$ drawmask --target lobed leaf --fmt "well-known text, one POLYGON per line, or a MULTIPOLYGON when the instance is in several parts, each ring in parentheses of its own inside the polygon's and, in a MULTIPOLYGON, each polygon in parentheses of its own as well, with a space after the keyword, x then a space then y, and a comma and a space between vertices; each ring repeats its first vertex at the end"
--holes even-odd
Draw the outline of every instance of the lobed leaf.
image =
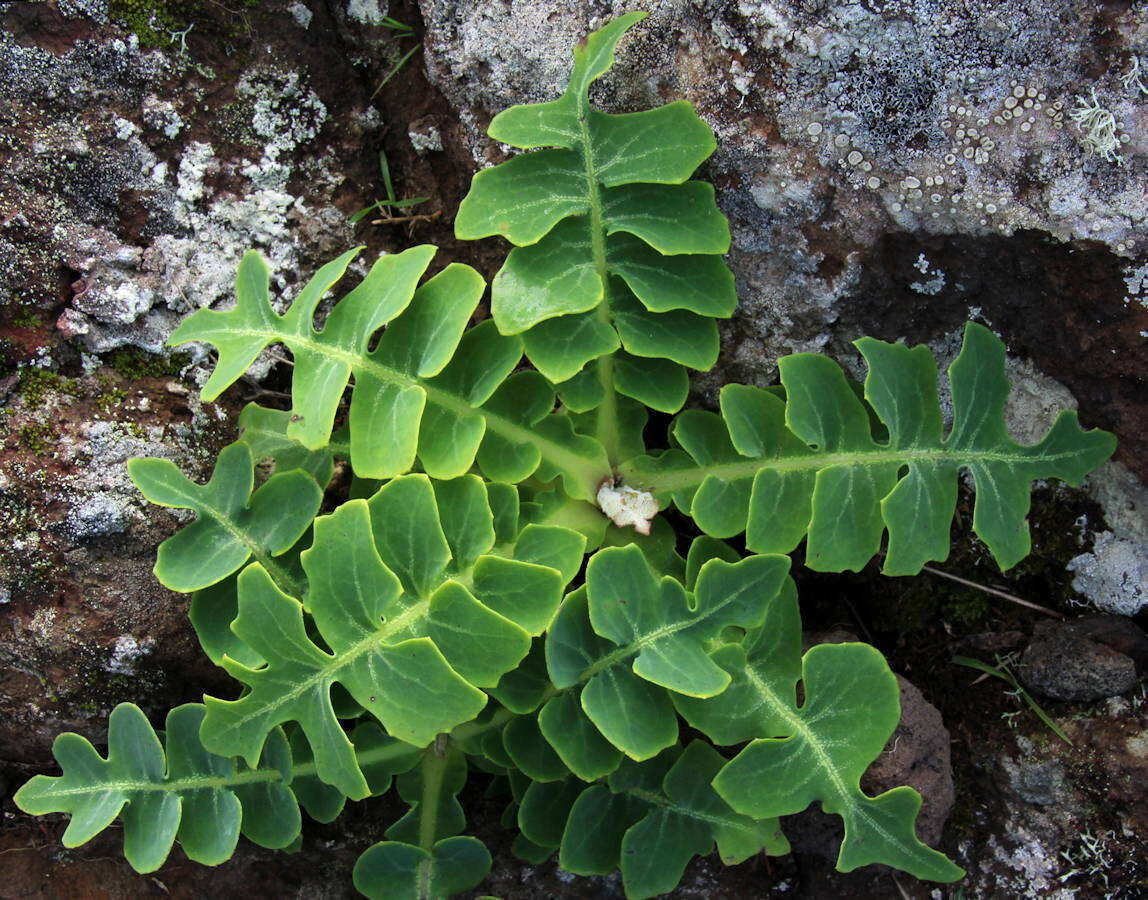
POLYGON ((492 688, 528 654, 532 637, 544 632, 559 605, 564 584, 576 569, 584 542, 580 535, 547 526, 525 525, 510 543, 497 546, 488 488, 475 476, 435 485, 423 474, 393 479, 368 500, 349 500, 331 515, 316 519, 314 544, 301 556, 310 586, 305 601, 318 638, 307 633, 303 603, 279 590, 258 564, 239 575, 239 614, 231 629, 267 663, 258 669, 225 657, 223 666, 250 689, 236 701, 206 698, 208 713, 203 728, 204 745, 220 753, 256 758, 268 731, 281 722, 297 721, 314 753, 318 776, 354 800, 371 793, 332 702, 331 689, 338 683, 393 736, 416 747, 428 745, 435 736, 473 718, 487 704, 483 688, 492 688))
POLYGON ((581 789, 562 823, 559 861, 562 868, 579 875, 605 875, 621 868, 626 896, 635 900, 670 892, 678 885, 687 864, 694 856, 709 855, 716 846, 724 864, 738 864, 760 852, 778 856, 790 851, 776 818, 757 819, 734 811, 709 783, 727 761, 714 748, 695 740, 683 751, 668 750, 646 763, 626 763, 604 783, 581 789))
POLYGON ((1003 344, 985 327, 969 322, 961 352, 949 369, 954 421, 947 437, 943 433, 935 365, 928 349, 862 339, 856 343, 869 366, 863 394, 888 434, 884 441, 873 434, 869 411, 850 387, 841 368, 826 358, 806 353, 785 357, 779 363, 786 400, 771 391, 729 384, 721 393, 721 416, 699 411, 685 411, 675 422, 672 435, 682 449, 622 466, 625 482, 673 499, 706 533, 721 538, 745 532, 746 547, 758 553, 788 553, 806 539, 806 564, 818 571, 860 570, 881 548, 883 533, 889 532, 883 572, 894 575, 915 574, 929 561, 947 558, 959 470, 968 469, 978 490, 972 526, 1004 570, 1014 565, 1031 550, 1027 521, 1032 481, 1055 477, 1074 485, 1112 454, 1116 439, 1106 431, 1080 429, 1075 412, 1062 412, 1044 439, 1028 447, 1009 437, 1003 414, 1008 387, 1003 344))
POLYGON ((732 275, 720 259, 731 243, 728 224, 716 205, 712 185, 687 180, 716 147, 712 131, 684 100, 644 112, 610 115, 590 107, 588 87, 612 65, 617 41, 645 13, 631 13, 611 22, 576 47, 569 85, 558 101, 509 108, 495 117, 488 130, 493 139, 526 149, 546 147, 478 172, 457 213, 455 235, 470 240, 499 234, 515 245, 492 284, 491 313, 502 334, 523 334, 526 356, 550 381, 563 382, 577 375, 587 363, 623 348, 633 357, 660 358, 661 365, 647 368, 615 382, 618 392, 675 412, 684 400, 682 364, 708 370, 717 358, 717 331, 712 317, 729 317, 736 304, 732 275), (669 384, 655 387, 649 382, 667 378, 669 384))
MULTIPOLYGON (((269 270, 254 250, 242 259, 236 281, 237 305, 229 311, 201 310, 186 318, 172 335, 172 345, 201 340, 216 346, 220 360, 203 390, 204 399, 213 399, 244 373, 264 346, 282 342, 294 355, 291 408, 282 436, 319 455, 305 456, 293 450, 298 464, 323 470, 339 405, 350 379, 354 379, 346 435, 335 440, 346 446, 358 477, 381 480, 407 472, 418 462, 431 477, 449 479, 467 473, 476 462, 484 470, 508 453, 515 460, 510 472, 519 480, 541 470, 546 478, 562 475, 570 492, 589 500, 609 468, 603 449, 591 438, 576 435, 560 421, 550 422, 554 393, 532 388, 534 402, 526 410, 508 403, 508 378, 522 356, 522 339, 500 335, 492 322, 466 328, 486 285, 472 268, 453 263, 418 287, 436 249, 426 244, 380 258, 362 281, 332 308, 321 330, 313 322, 318 302, 343 276, 358 248, 321 267, 284 314, 275 313, 269 294, 269 270)), ((262 426, 251 436, 258 453, 268 452, 269 426, 283 420, 264 412, 249 415, 249 425, 262 426)), ((506 472, 498 467, 487 475, 498 481, 506 472)), ((285 449, 276 434, 275 450, 285 449)))
POLYGON ((20 809, 35 816, 60 811, 72 816, 62 841, 66 847, 81 846, 120 818, 123 824, 125 857, 138 873, 153 872, 162 866, 177 839, 190 860, 214 866, 232 857, 240 832, 263 847, 286 848, 300 833, 300 813, 294 796, 287 786, 293 777, 291 755, 281 731, 272 731, 266 746, 251 768, 233 759, 216 756, 202 746, 198 734, 205 707, 189 703, 168 712, 163 744, 138 707, 124 702, 114 709, 109 720, 107 758, 101 756, 83 736, 67 732, 57 736, 52 750, 63 772, 61 776, 36 775, 18 790, 13 800, 20 809))
MULTIPOLYGON (((900 719, 898 683, 880 653, 868 645, 853 643, 816 645, 799 661, 800 631, 788 634, 782 651, 770 648, 776 642, 764 631, 747 649, 732 645, 713 657, 730 674, 734 684, 722 695, 699 704, 687 700, 679 706, 690 722, 720 743, 757 735, 713 780, 714 788, 736 811, 759 818, 795 814, 818 800, 824 812, 841 816, 846 828, 836 867, 844 873, 871 863, 882 862, 927 880, 953 881, 963 877, 963 870, 916 838, 915 822, 922 800, 912 788, 900 786, 873 798, 862 793, 859 783, 861 775, 883 750, 900 719), (804 689, 804 703, 796 705, 796 685, 800 679, 804 689)), ((792 593, 783 602, 795 606, 792 593)))
POLYGON ((383 842, 375 844, 361 855, 353 870, 354 885, 359 892, 376 900, 434 900, 464 892, 476 886, 489 874, 492 862, 489 852, 478 838, 465 836, 443 839, 429 849, 401 842, 383 842))
POLYGON ((433 747, 422 754, 421 765, 398 778, 400 797, 410 805, 409 812, 387 830, 388 841, 375 844, 360 857, 354 869, 354 882, 357 889, 368 896, 382 898, 406 897, 430 900, 459 893, 475 886, 489 873, 492 858, 481 842, 474 838, 456 836, 465 826, 465 816, 456 796, 466 783, 468 766, 465 755, 456 747, 446 744, 433 747))
MULTIPOLYGON (((422 755, 418 749, 389 736, 374 722, 362 721, 348 735, 355 752, 357 762, 368 785, 370 796, 379 796, 389 791, 394 776, 405 774, 420 763, 422 755)), ((290 787, 303 809, 315 820, 322 823, 332 822, 342 811, 347 798, 338 788, 323 781, 318 777, 313 753, 301 729, 294 729, 289 738, 294 772, 290 787)))
POLYGON ((656 578, 643 552, 635 545, 598 551, 588 563, 585 586, 568 595, 546 639, 546 659, 553 686, 578 693, 579 706, 559 696, 549 701, 540 714, 541 728, 563 762, 581 778, 599 777, 616 758, 601 740, 588 745, 581 740, 596 729, 609 744, 636 760, 649 759, 676 741, 678 729, 671 693, 702 697, 718 695, 730 682, 728 674, 708 658, 705 644, 729 624, 749 628, 762 620, 768 599, 781 590, 787 576, 788 561, 784 556, 754 557, 732 564, 715 558, 701 568, 692 598, 673 577, 656 578))
POLYGON ((289 568, 272 559, 288 550, 298 541, 318 511, 323 492, 312 476, 299 470, 276 473, 254 492, 254 470, 250 448, 244 443, 235 443, 221 450, 212 478, 203 486, 190 481, 169 459, 139 458, 128 460, 129 475, 146 498, 157 505, 194 510, 197 519, 160 545, 154 572, 159 581, 174 591, 191 592, 219 583, 254 557, 283 587, 299 589, 299 581, 289 568))

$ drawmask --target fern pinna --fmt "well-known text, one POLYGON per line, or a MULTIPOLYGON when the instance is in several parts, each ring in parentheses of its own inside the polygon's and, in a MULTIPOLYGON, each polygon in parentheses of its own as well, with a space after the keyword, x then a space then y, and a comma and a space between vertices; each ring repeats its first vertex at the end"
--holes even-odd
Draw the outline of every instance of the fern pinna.
POLYGON ((949 372, 954 421, 945 433, 935 364, 927 348, 858 341, 869 370, 860 394, 833 361, 808 353, 780 359, 780 387, 725 386, 718 411, 688 410, 675 417, 662 446, 648 446, 647 408, 676 413, 686 398, 685 366, 705 370, 717 360, 716 319, 734 312, 733 279, 721 260, 730 236, 709 184, 688 179, 715 148, 711 131, 685 102, 614 116, 590 107, 588 87, 612 65, 616 44, 641 15, 625 15, 575 49, 570 85, 557 101, 505 110, 491 122, 492 138, 531 151, 478 174, 455 222, 460 238, 502 235, 514 245, 491 287, 492 320, 470 325, 486 284, 475 270, 455 263, 424 280, 436 249, 424 245, 378 259, 317 325, 316 309, 358 260, 358 248, 322 267, 281 314, 271 302, 269 270, 254 251, 239 263, 234 309, 194 312, 170 340, 208 342, 219 354, 202 396, 216 398, 271 344, 283 344, 295 358, 290 410, 246 407, 239 440, 221 453, 210 481, 200 486, 162 459, 132 460, 129 473, 149 501, 194 512, 195 520, 160 546, 154 574, 172 590, 191 593, 190 620, 208 657, 236 680, 232 694, 172 709, 160 737, 137 707, 124 702, 110 714, 106 757, 78 734, 61 734, 53 749, 63 774, 34 776, 15 796, 28 814, 70 813, 64 844, 79 846, 120 818, 127 861, 141 873, 158 870, 176 841, 193 861, 218 865, 234 854, 240 834, 265 847, 295 849, 304 839, 301 811, 321 823, 394 787, 408 809, 353 867, 353 885, 369 898, 441 898, 477 887, 493 866, 490 852, 467 831, 460 794, 473 774, 507 802, 503 823, 518 830, 514 853, 586 876, 620 871, 627 897, 651 897, 674 889, 691 858, 715 851, 726 864, 789 852, 781 818, 815 804, 844 822, 838 869, 884 863, 926 880, 956 881, 963 871, 915 835, 921 797, 904 785, 869 797, 859 779, 887 743, 900 718, 897 679, 878 650, 856 642, 802 648, 802 626, 788 555, 804 541, 806 565, 823 572, 859 569, 884 550, 884 572, 909 576, 947 555, 959 472, 970 472, 977 494, 972 526, 1005 569, 1029 552, 1026 517, 1032 480, 1053 477, 1075 484, 1113 452, 1114 439, 1063 414, 1039 444, 1019 446, 1006 431, 1004 345, 973 323, 949 372), (674 506, 702 532, 686 548, 659 510, 674 506), (746 556, 724 541, 744 534, 746 556))

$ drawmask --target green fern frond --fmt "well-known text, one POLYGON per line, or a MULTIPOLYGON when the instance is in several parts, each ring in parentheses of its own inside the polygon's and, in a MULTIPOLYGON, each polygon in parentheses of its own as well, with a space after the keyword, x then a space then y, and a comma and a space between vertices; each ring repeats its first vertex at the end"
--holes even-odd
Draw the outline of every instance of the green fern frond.
POLYGON ((622 752, 636 760, 649 759, 678 740, 678 728, 671 697, 674 692, 703 698, 721 693, 729 683, 729 676, 709 659, 705 644, 727 626, 751 627, 761 621, 769 598, 783 588, 790 562, 783 556, 756 556, 733 564, 716 559, 703 566, 691 597, 673 577, 656 577, 642 551, 634 545, 604 549, 593 556, 587 567, 585 586, 568 595, 546 638, 546 661, 553 686, 578 698, 557 696, 543 707, 539 715, 540 730, 567 767, 586 781, 602 776, 620 761, 622 752))
POLYGON ((1005 570, 1029 553, 1028 513, 1031 481, 1057 477, 1074 486, 1112 454, 1116 440, 1109 432, 1080 429, 1075 412, 1062 412, 1044 439, 1032 446, 1019 445, 1007 433, 1003 411, 1008 389, 1003 344, 986 327, 969 323, 961 353, 949 369, 954 421, 947 437, 943 433, 935 363, 928 349, 864 339, 856 343, 869 365, 864 396, 889 433, 886 441, 874 438, 869 411, 849 385, 842 370, 826 357, 801 353, 778 362, 786 400, 767 390, 731 384, 721 391, 721 415, 689 410, 675 420, 672 436, 682 449, 625 463, 620 470, 626 482, 672 500, 708 534, 722 538, 746 532, 746 547, 756 552, 789 553, 805 538, 807 566, 820 571, 860 570, 880 549, 885 530, 889 536, 883 571, 893 575, 915 574, 929 561, 947 558, 959 470, 969 470, 978 491, 972 526, 1005 570))
POLYGON ((503 334, 522 334, 527 358, 553 382, 567 382, 595 358, 615 368, 596 384, 584 383, 585 402, 597 406, 613 390, 670 413, 685 401, 686 377, 681 365, 708 370, 717 359, 718 341, 714 317, 729 317, 736 303, 732 275, 720 260, 731 242, 728 225, 716 206, 712 185, 687 180, 716 147, 712 131, 684 100, 638 114, 610 115, 590 107, 589 85, 611 67, 618 39, 646 14, 632 12, 608 24, 576 48, 570 82, 562 97, 554 102, 508 108, 493 119, 488 132, 496 140, 524 149, 543 148, 477 173, 454 223, 457 236, 468 240, 499 234, 516 245, 492 284, 492 316, 503 334))
POLYGON ((291 754, 281 730, 273 730, 251 769, 237 760, 213 755, 202 746, 198 733, 204 714, 204 706, 191 703, 171 710, 167 716, 163 744, 137 706, 126 703, 117 706, 109 719, 108 756, 102 758, 86 739, 72 732, 58 735, 52 750, 64 773, 60 776, 37 775, 18 790, 14 800, 19 808, 32 815, 63 811, 72 817, 62 841, 69 848, 88 842, 119 818, 123 822, 125 856, 136 872, 152 872, 162 866, 177 839, 190 859, 206 865, 217 865, 232 857, 240 832, 263 847, 282 848, 291 844, 300 832, 299 806, 288 787, 292 776, 291 754))
POLYGON ((139 458, 128 460, 129 475, 145 497, 156 505, 194 510, 197 519, 160 545, 154 572, 158 580, 173 591, 192 592, 219 583, 254 558, 286 590, 302 590, 302 583, 292 567, 274 559, 296 544, 318 512, 323 492, 312 476, 299 470, 277 473, 254 491, 254 469, 250 447, 240 441, 222 449, 211 479, 203 486, 190 481, 169 459, 139 458))
POLYGON ((369 500, 349 500, 333 514, 316 520, 314 545, 301 556, 309 586, 303 602, 323 645, 318 645, 306 629, 303 603, 279 590, 259 564, 248 567, 239 577, 239 614, 231 629, 267 663, 258 669, 224 658, 224 667, 250 689, 234 702, 206 697, 208 713, 202 730, 205 745, 219 754, 257 758, 268 731, 279 723, 297 721, 314 753, 319 777, 354 799, 370 793, 332 704, 332 686, 339 684, 394 737, 416 746, 427 746, 435 736, 475 717, 488 701, 482 688, 492 688, 528 654, 532 637, 544 632, 558 607, 565 583, 577 570, 585 539, 562 528, 526 525, 509 545, 496 545, 495 522, 486 486, 474 476, 434 484, 422 474, 392 479, 369 500))
POLYGON ((242 258, 236 284, 237 306, 229 311, 201 310, 185 319, 169 339, 173 345, 200 340, 216 346, 220 360, 203 390, 204 399, 213 399, 246 371, 263 347, 281 342, 294 354, 293 400, 284 435, 314 452, 328 447, 341 399, 351 377, 355 380, 348 413, 349 453, 357 476, 379 480, 404 474, 418 462, 431 477, 448 479, 467 473, 478 458, 480 469, 510 453, 516 465, 509 473, 499 469, 492 477, 528 477, 541 467, 549 478, 561 474, 570 492, 589 500, 609 468, 604 451, 591 437, 575 435, 562 419, 550 417, 555 397, 542 381, 529 387, 530 405, 514 406, 523 385, 508 378, 522 356, 521 338, 501 335, 491 322, 465 328, 486 287, 481 277, 468 266, 452 264, 419 287, 419 281, 436 251, 428 244, 379 258, 365 278, 332 308, 321 330, 313 322, 320 299, 338 283, 360 249, 355 249, 320 268, 283 315, 274 312, 269 293, 270 272, 254 250, 242 258))

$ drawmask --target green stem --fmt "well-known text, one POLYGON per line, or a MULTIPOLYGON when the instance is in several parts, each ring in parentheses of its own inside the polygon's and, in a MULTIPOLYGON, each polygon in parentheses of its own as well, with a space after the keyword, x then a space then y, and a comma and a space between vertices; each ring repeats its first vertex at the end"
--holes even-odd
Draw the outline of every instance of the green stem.
MULTIPOLYGON (((122 791, 161 791, 172 792, 234 787, 247 784, 283 781, 282 773, 275 767, 241 771, 229 776, 192 777, 163 782, 138 781, 102 782, 98 785, 54 791, 53 796, 71 796, 95 792, 122 791)), ((485 723, 469 722, 459 726, 450 733, 450 741, 454 743, 475 738, 486 732, 501 727, 515 715, 502 708, 485 723)), ((361 769, 403 756, 413 751, 410 745, 398 742, 365 750, 356 748, 356 760, 361 769)), ((312 761, 292 765, 291 778, 317 775, 316 762, 312 761)))
MULTIPOLYGON (((612 320, 608 269, 605 244, 606 234, 603 217, 603 205, 588 122, 589 110, 589 98, 582 94, 579 99, 579 123, 589 204, 591 246, 595 268, 602 284, 602 300, 596 311, 596 316, 601 323, 610 324, 612 320)), ((612 469, 619 463, 619 433, 617 411, 617 398, 614 388, 614 358, 612 352, 597 358, 596 365, 598 378, 603 390, 603 400, 595 412, 596 421, 595 436, 605 449, 612 469)))
MULTIPOLYGON (((419 805, 419 846, 429 854, 433 853, 437 829, 437 814, 450 751, 450 738, 445 734, 438 737, 428 752, 424 754, 422 764, 422 788, 419 805)), ((418 881, 418 893, 421 900, 432 900, 431 887, 434 859, 428 859, 419 864, 418 881)))

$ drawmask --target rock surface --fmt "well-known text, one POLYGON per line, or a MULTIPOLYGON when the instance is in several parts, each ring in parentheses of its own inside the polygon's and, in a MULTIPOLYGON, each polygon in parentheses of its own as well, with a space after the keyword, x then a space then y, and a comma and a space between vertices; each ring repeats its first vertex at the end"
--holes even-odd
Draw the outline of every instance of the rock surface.
MULTIPOLYGON (((202 347, 177 356, 155 356, 181 317, 198 308, 231 303, 235 267, 243 252, 255 247, 270 261, 276 289, 290 296, 303 276, 357 240, 345 206, 371 202, 384 126, 378 107, 367 103, 373 71, 355 69, 341 36, 341 12, 317 8, 298 21, 280 9, 259 24, 219 7, 183 37, 156 50, 113 24, 108 4, 0 3, 0 222, 0 369, 4 442, 0 458, 0 516, 6 538, 0 550, 0 613, 7 636, 2 649, 0 740, 5 760, 42 763, 56 731, 101 726, 114 703, 132 698, 150 709, 197 697, 202 668, 185 616, 187 599, 162 589, 151 575, 155 546, 179 524, 179 517, 147 507, 127 476, 124 462, 133 455, 169 457, 197 479, 208 473, 216 450, 234 436, 234 419, 244 400, 259 394, 251 385, 230 392, 221 404, 201 404, 195 396, 209 366, 202 347)), ((388 246, 391 236, 365 224, 358 229, 375 250, 388 246)), ((264 354, 252 375, 265 377, 275 361, 264 354)), ((398 45, 376 46, 381 67, 398 45)))
POLYGON ((917 822, 917 833, 921 840, 931 845, 938 844, 954 803, 955 795, 950 759, 950 735, 937 708, 926 699, 920 689, 899 675, 901 719, 884 751, 861 778, 862 789, 872 797, 900 785, 910 785, 922 796, 922 806, 917 822))
MULTIPOLYGON (((0 796, 4 797, 0 896, 236 896, 256 885, 269 896, 350 896, 349 867, 401 810, 356 804, 334 826, 307 825, 303 853, 287 857, 243 845, 229 866, 205 870, 176 855, 159 874, 140 879, 122 862, 117 832, 77 852, 58 849, 62 822, 19 817, 7 797, 32 772, 49 770, 51 737, 74 728, 98 743, 112 705, 134 699, 158 722, 166 708, 224 684, 202 659, 186 621, 186 598, 163 590, 150 575, 156 545, 179 525, 178 516, 146 508, 123 474, 128 456, 163 455, 202 479, 244 400, 283 385, 271 355, 220 404, 198 404, 194 394, 209 364, 197 347, 178 357, 153 356, 182 315, 202 306, 227 306, 235 261, 251 246, 268 256, 285 299, 321 261, 359 241, 373 252, 428 241, 493 275, 504 252, 496 241, 458 245, 449 222, 474 170, 503 154, 482 135, 491 115, 510 104, 553 98, 569 69, 569 45, 622 6, 582 2, 498 3, 271 0, 230 13, 231 4, 198 4, 192 31, 143 39, 116 23, 106 0, 0 3, 0 525, 0 796), (401 196, 430 196, 414 220, 375 226, 348 218, 380 197, 378 150, 385 150, 401 196), (388 70, 423 37, 425 49, 377 91, 388 70), (387 26, 387 15, 414 26, 412 36, 387 26)), ((721 149, 705 170, 731 220, 741 309, 723 328, 724 353, 714 373, 696 379, 700 403, 724 380, 770 381, 778 354, 822 348, 858 371, 850 341, 863 334, 928 342, 943 361, 952 357, 960 324, 971 315, 1000 330, 1011 350, 1010 424, 1019 438, 1039 437, 1052 408, 1080 406, 1086 421, 1118 432, 1122 461, 1096 474, 1088 487, 1099 508, 1071 490, 1047 491, 1033 509, 1035 558, 1009 582, 1070 599, 1063 562, 1075 554, 1076 587, 1092 603, 1130 613, 1145 560, 1148 457, 1148 242, 1144 231, 1147 97, 1131 74, 1148 63, 1148 38, 1141 8, 1125 3, 894 0, 859 3, 662 3, 620 48, 618 67, 595 92, 607 109, 637 109, 685 96, 716 129, 721 149), (1070 112, 1094 100, 1118 119, 1116 160, 1097 155, 1070 112), (1084 509, 1077 530, 1057 522, 1060 508, 1084 509)), ((1018 733, 999 690, 979 685, 972 703, 953 674, 935 675, 946 649, 884 634, 882 648, 926 693, 922 701, 903 682, 904 730, 866 779, 867 790, 906 780, 927 795, 921 833, 931 841, 949 812, 948 726, 962 788, 941 844, 969 869, 966 897, 1014 896, 1088 887, 1098 868, 1119 885, 1141 882, 1148 750, 1142 696, 1133 691, 1078 723, 1050 704, 1077 744, 1061 748, 1031 716, 1018 733)), ((689 867, 684 896, 895 896, 888 873, 837 874, 830 865, 789 858, 727 870, 707 859, 689 867)), ((574 895, 582 889, 553 868, 514 863, 495 801, 467 798, 500 864, 485 890, 509 899, 574 895)), ((961 560, 984 555, 960 525, 961 560)), ((617 881, 595 879, 591 890, 617 897, 617 881)))
POLYGON ((1103 699, 1125 693, 1133 688, 1148 665, 1148 636, 1129 620, 1116 616, 1093 616, 1065 622, 1038 622, 1033 637, 1023 655, 1020 667, 1021 676, 1027 686, 1042 695, 1062 700, 1081 702, 1103 699))
POLYGON ((1105 532, 1098 536, 1092 552, 1079 555, 1071 560, 1067 568, 1074 573, 1073 588, 1090 599, 1096 607, 1107 612, 1128 616, 1135 615, 1148 605, 1148 542, 1117 539, 1112 532, 1105 532))
MULTIPOLYGON (((862 373, 850 342, 862 335, 929 343, 946 364, 956 351, 961 324, 970 317, 989 323, 1024 360, 1013 365, 1009 425, 1020 440, 1038 440, 1055 409, 1081 407, 1086 422, 1114 430, 1120 439, 1118 458, 1143 480, 1148 476, 1148 259, 1148 193, 1148 37, 1136 7, 1071 0, 1000 4, 892 0, 869 3, 650 2, 650 15, 621 41, 616 65, 594 88, 594 98, 606 109, 634 111, 684 96, 716 131, 719 149, 701 175, 717 184, 719 204, 731 221, 739 309, 722 330, 722 356, 712 375, 694 378, 705 400, 726 380, 768 384, 778 355, 824 349, 862 373), (1114 114, 1116 149, 1110 160, 1096 153, 1074 111, 1095 99, 1114 114)), ((473 157, 481 166, 501 159, 503 151, 483 134, 492 115, 512 104, 553 100, 566 83, 571 41, 626 9, 625 4, 571 0, 502 4, 423 0, 429 76, 458 111, 473 157)), ((1140 484, 1124 485, 1116 471, 1094 478, 1091 489, 1114 521, 1126 505, 1138 508, 1132 523, 1110 526, 1123 541, 1148 517, 1140 484)))
MULTIPOLYGON (((616 65, 595 91, 606 109, 641 109, 684 96, 715 129, 720 149, 703 174, 715 183, 735 237, 730 259, 739 283, 740 310, 724 331, 720 379, 767 381, 779 354, 827 348, 848 356, 847 342, 863 334, 939 342, 971 315, 1001 330, 1009 344, 1068 385, 1098 424, 1121 426, 1125 458, 1143 477, 1148 425, 1145 278, 1148 151, 1148 106, 1131 72, 1148 48, 1135 8, 1073 0, 1013 3, 1006 14, 997 3, 893 0, 876 3, 648 3, 649 17, 622 40, 616 65), (1105 160, 1090 149, 1070 113, 1091 91, 1121 124, 1117 158, 1105 160)), ((466 123, 474 156, 485 163, 500 154, 482 131, 490 116, 511 104, 554 99, 566 82, 571 41, 624 10, 625 4, 564 1, 501 4, 424 0, 429 74, 466 123)))

